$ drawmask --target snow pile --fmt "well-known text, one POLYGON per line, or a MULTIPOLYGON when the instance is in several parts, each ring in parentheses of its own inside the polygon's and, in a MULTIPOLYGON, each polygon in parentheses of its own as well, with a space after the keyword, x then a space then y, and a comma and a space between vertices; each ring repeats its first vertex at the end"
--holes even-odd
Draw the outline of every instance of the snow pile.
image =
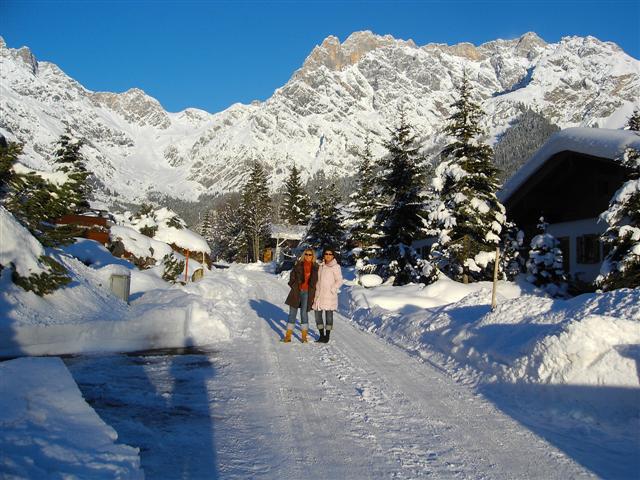
POLYGON ((198 252, 210 254, 210 248, 206 240, 200 235, 187 228, 185 223, 171 210, 163 207, 156 210, 142 213, 138 215, 133 215, 129 212, 116 216, 119 225, 131 228, 139 232, 146 228, 154 230, 153 240, 162 242, 168 245, 172 244, 182 249, 194 252, 198 252))
POLYGON ((35 273, 42 273, 43 270, 38 260, 44 254, 44 250, 42 246, 30 233, 26 228, 19 224, 9 212, 4 207, 0 206, 0 265, 7 267, 12 265, 16 272, 23 277, 27 277, 35 273))
POLYGON ((638 369, 640 345, 640 289, 623 289, 600 294, 587 294, 568 300, 555 300, 525 292, 515 283, 500 282, 498 286, 498 305, 495 311, 490 310, 491 284, 486 282, 463 285, 442 278, 424 289, 414 285, 368 289, 354 285, 345 300, 354 320, 362 326, 426 358, 437 357, 439 363, 446 365, 459 377, 475 382, 531 383, 628 387, 638 388, 640 384, 638 369))
POLYGON ((110 237, 112 241, 121 241, 127 251, 140 258, 151 257, 159 261, 163 259, 164 256, 172 253, 171 247, 165 242, 154 239, 142 234, 137 230, 129 226, 115 225, 110 228, 110 237))
POLYGON ((176 213, 166 208, 161 208, 155 212, 158 229, 153 238, 170 244, 174 244, 180 248, 194 252, 202 252, 210 254, 210 248, 206 240, 200 235, 186 228, 184 222, 180 221, 180 227, 172 226, 172 222, 176 217, 176 213))
POLYGON ((371 288, 379 286, 383 283, 383 279, 379 275, 373 274, 363 274, 358 279, 359 283, 366 288, 371 288))
MULTIPOLYGON (((115 352, 194 345, 207 345, 227 340, 243 326, 241 301, 250 294, 237 286, 248 283, 242 280, 243 272, 232 269, 208 271, 200 282, 177 287, 165 282, 150 270, 140 271, 124 260, 115 258, 101 245, 91 240, 79 239, 77 243, 55 253, 54 258, 66 267, 72 280, 67 286, 42 297, 23 289, 12 282, 10 269, 4 269, 0 274, 0 357, 28 355, 52 355, 91 352, 115 352), (131 277, 130 306, 109 291, 111 274, 129 273, 131 277)), ((25 231, 20 252, 28 258, 35 258, 35 252, 40 252, 38 243, 31 245, 29 240, 34 238, 25 231)), ((13 243, 3 239, 3 247, 13 243)))
POLYGON ((165 272, 167 259, 174 258, 177 262, 184 261, 184 267, 176 280, 181 280, 185 277, 190 278, 196 270, 203 268, 204 261, 201 256, 195 254, 210 254, 210 247, 203 237, 187 228, 183 221, 172 211, 166 208, 161 208, 157 210, 145 212, 135 216, 128 212, 116 216, 119 225, 112 226, 110 230, 110 238, 112 242, 120 241, 127 252, 134 256, 138 265, 144 264, 144 268, 149 268, 157 275, 162 277, 165 272), (188 262, 182 252, 175 251, 171 245, 183 250, 187 250, 193 253, 188 262))
POLYGON ((140 467, 139 449, 116 443, 118 436, 114 429, 105 424, 96 413, 84 400, 81 393, 69 372, 59 358, 24 358, 0 363, 0 470, 4 478, 100 478, 143 479, 144 475, 140 467))

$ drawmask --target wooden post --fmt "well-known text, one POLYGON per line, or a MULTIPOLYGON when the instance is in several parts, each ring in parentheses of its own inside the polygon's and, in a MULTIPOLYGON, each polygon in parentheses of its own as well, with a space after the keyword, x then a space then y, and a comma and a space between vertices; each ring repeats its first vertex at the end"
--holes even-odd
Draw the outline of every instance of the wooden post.
POLYGON ((492 311, 495 310, 496 304, 497 279, 498 277, 499 251, 499 247, 496 247, 496 251, 494 268, 493 283, 492 298, 491 307, 492 311))
POLYGON ((203 250, 202 257, 202 261, 203 275, 204 273, 207 265, 206 264, 205 252, 203 250))
POLYGON ((189 251, 187 248, 186 253, 186 257, 185 276, 185 283, 189 282, 188 281, 188 271, 189 255, 189 251))

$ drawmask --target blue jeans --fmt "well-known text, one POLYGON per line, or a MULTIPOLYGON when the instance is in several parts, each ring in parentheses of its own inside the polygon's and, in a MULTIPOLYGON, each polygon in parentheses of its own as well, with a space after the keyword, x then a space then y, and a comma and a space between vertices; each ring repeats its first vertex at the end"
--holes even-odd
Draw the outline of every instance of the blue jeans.
POLYGON ((333 328, 333 310, 324 310, 326 323, 324 325, 322 316, 323 310, 319 310, 315 312, 315 316, 317 328, 320 330, 324 330, 331 331, 333 328))
MULTIPOLYGON (((300 304, 301 318, 301 330, 308 330, 308 313, 307 309, 308 303, 308 291, 300 291, 300 296, 301 300, 300 304)), ((293 330, 295 325, 297 314, 298 308, 290 306, 289 315, 287 325, 287 330, 293 330)))

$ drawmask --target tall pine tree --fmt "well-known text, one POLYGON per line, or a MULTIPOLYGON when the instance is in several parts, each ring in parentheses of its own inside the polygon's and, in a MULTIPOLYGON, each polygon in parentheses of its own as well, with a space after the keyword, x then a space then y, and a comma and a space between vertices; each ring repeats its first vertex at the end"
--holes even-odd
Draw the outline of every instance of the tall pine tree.
POLYGON ((610 202, 608 209, 599 216, 607 223, 608 227, 601 237, 602 241, 610 249, 602 265, 600 273, 595 282, 597 286, 605 290, 611 290, 624 287, 633 288, 640 286, 640 151, 630 148, 625 151, 620 161, 622 165, 628 168, 628 179, 614 195, 610 202))
POLYGON ((495 248, 499 245, 501 232, 506 219, 504 206, 497 200, 496 193, 499 187, 498 171, 492 162, 493 153, 491 147, 478 141, 482 131, 478 124, 483 112, 478 104, 473 101, 471 88, 465 71, 458 89, 458 99, 452 105, 454 112, 445 131, 455 139, 441 151, 442 162, 436 168, 433 185, 440 198, 436 207, 430 214, 430 218, 439 229, 439 238, 432 251, 433 258, 442 270, 452 278, 466 282, 471 277, 478 280, 491 279, 493 274, 493 263, 495 248))
POLYGON ((284 185, 284 200, 281 209, 281 216, 289 225, 304 225, 308 224, 311 212, 309 199, 300 178, 300 171, 294 163, 290 170, 290 174, 284 185))
POLYGON ((230 262, 247 262, 249 249, 246 234, 244 230, 243 220, 240 214, 242 199, 240 194, 236 193, 231 193, 224 196, 221 202, 216 208, 212 226, 213 242, 213 257, 230 262))
POLYGON ((254 160, 249 173, 249 177, 241 193, 241 205, 239 214, 243 222, 243 228, 249 245, 251 257, 255 263, 260 260, 261 247, 264 246, 270 235, 270 227, 271 203, 267 181, 267 176, 266 171, 260 162, 254 160))
POLYGON ((69 132, 61 135, 56 144, 56 149, 54 159, 58 171, 66 173, 69 179, 60 188, 61 199, 66 206, 69 213, 81 213, 89 208, 89 188, 87 184, 87 178, 90 173, 86 170, 84 157, 81 153, 81 149, 83 145, 82 141, 71 137, 69 132))
POLYGON ((382 173, 380 180, 380 193, 383 204, 380 208, 376 218, 376 224, 381 232, 380 243, 382 248, 381 255, 385 266, 381 272, 385 277, 393 276, 395 285, 417 282, 423 274, 423 263, 411 245, 413 241, 425 236, 427 223, 425 218, 423 193, 426 173, 424 158, 420 155, 415 136, 412 132, 412 128, 407 122, 405 113, 401 109, 398 127, 390 130, 391 138, 383 144, 388 153, 381 159, 382 173))
POLYGON ((355 192, 349 196, 351 201, 348 206, 348 217, 344 223, 349 231, 349 243, 362 248, 365 253, 375 249, 381 233, 376 227, 375 223, 380 207, 377 191, 377 174, 371 150, 372 139, 366 138, 364 151, 359 152, 360 160, 357 167, 355 192))
POLYGON ((340 198, 336 184, 325 176, 323 172, 318 172, 317 177, 319 181, 318 187, 312 205, 313 211, 307 234, 303 242, 315 248, 319 248, 330 247, 337 251, 341 251, 344 240, 345 231, 343 223, 343 216, 340 209, 340 198))

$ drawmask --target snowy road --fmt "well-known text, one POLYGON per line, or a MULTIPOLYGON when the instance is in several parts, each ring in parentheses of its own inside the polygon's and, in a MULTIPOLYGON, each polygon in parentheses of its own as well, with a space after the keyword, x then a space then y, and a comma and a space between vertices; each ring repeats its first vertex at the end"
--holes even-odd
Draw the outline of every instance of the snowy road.
POLYGON ((289 287, 269 273, 229 271, 250 294, 247 305, 240 307, 245 327, 237 338, 218 347, 215 352, 185 355, 117 356, 75 358, 67 363, 84 394, 105 421, 117 430, 122 442, 141 448, 141 460, 147 478, 274 478, 283 479, 394 478, 547 479, 592 478, 592 474, 483 399, 435 369, 372 335, 358 330, 338 314, 335 332, 329 345, 299 343, 299 336, 290 344, 279 343, 286 319, 283 302, 289 287))

